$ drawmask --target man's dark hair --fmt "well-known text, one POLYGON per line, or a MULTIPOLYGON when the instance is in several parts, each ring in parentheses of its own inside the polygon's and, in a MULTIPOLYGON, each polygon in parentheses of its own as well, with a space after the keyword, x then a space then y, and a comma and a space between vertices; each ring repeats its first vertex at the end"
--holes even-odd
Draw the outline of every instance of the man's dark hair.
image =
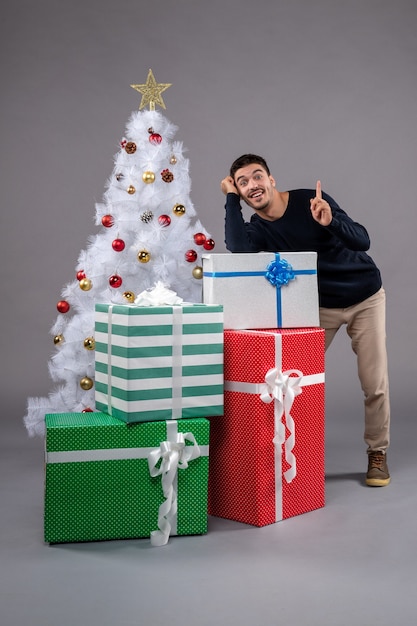
POLYGON ((248 165, 254 164, 258 164, 262 166, 270 177, 270 171, 265 159, 257 155, 251 154, 245 154, 235 160, 231 166, 230 171, 230 175, 234 180, 234 176, 237 170, 248 165))

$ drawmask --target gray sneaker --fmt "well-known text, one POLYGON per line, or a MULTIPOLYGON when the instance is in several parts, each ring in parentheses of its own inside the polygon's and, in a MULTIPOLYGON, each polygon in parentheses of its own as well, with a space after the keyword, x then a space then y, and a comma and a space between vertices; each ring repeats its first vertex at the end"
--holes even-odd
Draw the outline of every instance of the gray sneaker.
POLYGON ((390 482, 390 478, 386 456, 383 452, 378 451, 368 453, 368 470, 366 476, 366 485, 371 486, 387 486, 390 482))

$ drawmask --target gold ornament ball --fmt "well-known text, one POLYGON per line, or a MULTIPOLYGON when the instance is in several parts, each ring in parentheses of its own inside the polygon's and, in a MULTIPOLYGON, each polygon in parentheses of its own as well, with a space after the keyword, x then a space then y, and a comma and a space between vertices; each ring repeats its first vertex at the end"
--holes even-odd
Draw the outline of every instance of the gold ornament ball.
POLYGON ((83 291, 87 291, 91 290, 92 286, 92 282, 91 280, 87 278, 83 278, 83 279, 79 281, 79 286, 83 291))
POLYGON ((92 379, 86 376, 87 377, 83 377, 80 381, 80 387, 84 390, 89 390, 93 387, 94 383, 92 379))
POLYGON ((197 266, 193 268, 192 273, 193 277, 197 279, 202 279, 203 275, 203 269, 201 266, 197 266))
POLYGON ((170 164, 174 164, 173 165, 177 163, 177 157, 176 159, 175 155, 172 155, 170 159, 170 164))
POLYGON ((178 216, 182 216, 186 211, 185 205, 178 203, 174 205, 173 209, 173 213, 178 216))
POLYGON ((149 262, 151 257, 150 253, 146 250, 142 250, 137 254, 137 258, 139 262, 143 263, 147 263, 149 262))
POLYGON ((63 343, 64 339, 64 336, 61 334, 55 335, 53 341, 55 345, 59 345, 59 344, 63 343))
POLYGON ((90 350, 94 350, 95 348, 95 341, 94 337, 87 337, 84 341, 84 343, 83 344, 85 349, 90 350))
POLYGON ((155 174, 151 171, 145 171, 142 176, 142 178, 143 182, 147 184, 154 183, 155 179, 155 174))
POLYGON ((129 185, 129 187, 127 189, 127 193, 131 195, 133 195, 136 191, 135 187, 133 185, 129 185))
POLYGON ((131 291, 126 291, 123 293, 123 297, 130 303, 134 302, 135 298, 135 294, 131 291))

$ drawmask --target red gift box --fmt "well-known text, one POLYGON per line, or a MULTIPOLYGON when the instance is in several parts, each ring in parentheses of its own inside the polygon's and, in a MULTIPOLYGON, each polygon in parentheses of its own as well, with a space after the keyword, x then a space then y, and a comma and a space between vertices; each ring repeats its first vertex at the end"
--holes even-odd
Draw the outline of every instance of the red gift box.
POLYGON ((224 347, 225 381, 224 416, 211 419, 209 485, 209 514, 259 526, 266 525, 323 507, 325 503, 324 431, 324 405, 325 401, 324 372, 324 330, 320 328, 298 328, 294 329, 270 329, 261 331, 226 330, 224 347))

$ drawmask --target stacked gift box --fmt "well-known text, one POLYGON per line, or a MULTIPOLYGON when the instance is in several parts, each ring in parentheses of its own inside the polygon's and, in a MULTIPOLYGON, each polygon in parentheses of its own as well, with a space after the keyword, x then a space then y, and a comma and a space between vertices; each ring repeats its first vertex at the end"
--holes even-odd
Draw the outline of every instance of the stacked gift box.
POLYGON ((144 422, 129 426, 118 419, 104 413, 90 412, 50 415, 46 417, 47 446, 46 459, 45 522, 45 540, 50 543, 150 537, 155 545, 165 544, 170 535, 198 534, 207 532, 207 494, 209 423, 207 419, 199 419, 144 422), (181 466, 165 489, 164 464, 170 462, 173 468, 177 467, 181 452, 181 466), (171 503, 177 505, 177 511, 172 511, 171 503))
POLYGON ((262 526, 323 507, 325 499, 324 484, 324 330, 319 327, 319 315, 317 277, 317 256, 315 252, 232 254, 212 254, 203 257, 203 290, 205 303, 223 304, 225 333, 224 358, 225 369, 224 416, 211 420, 209 475, 209 514, 258 526, 262 526))
POLYGON ((95 319, 96 370, 95 374, 96 412, 46 415, 45 540, 49 543, 149 537, 153 545, 165 545, 170 535, 204 534, 207 530, 208 458, 210 417, 223 415, 223 313, 220 305, 178 303, 173 305, 96 304, 95 319))
POLYGON ((153 545, 164 545, 170 536, 207 533, 207 514, 262 526, 324 506, 324 331, 319 327, 316 253, 207 254, 203 259, 203 304, 149 302, 146 298, 135 304, 96 304, 95 322, 95 378, 96 412, 46 415, 45 540, 49 543, 149 537, 153 545))

